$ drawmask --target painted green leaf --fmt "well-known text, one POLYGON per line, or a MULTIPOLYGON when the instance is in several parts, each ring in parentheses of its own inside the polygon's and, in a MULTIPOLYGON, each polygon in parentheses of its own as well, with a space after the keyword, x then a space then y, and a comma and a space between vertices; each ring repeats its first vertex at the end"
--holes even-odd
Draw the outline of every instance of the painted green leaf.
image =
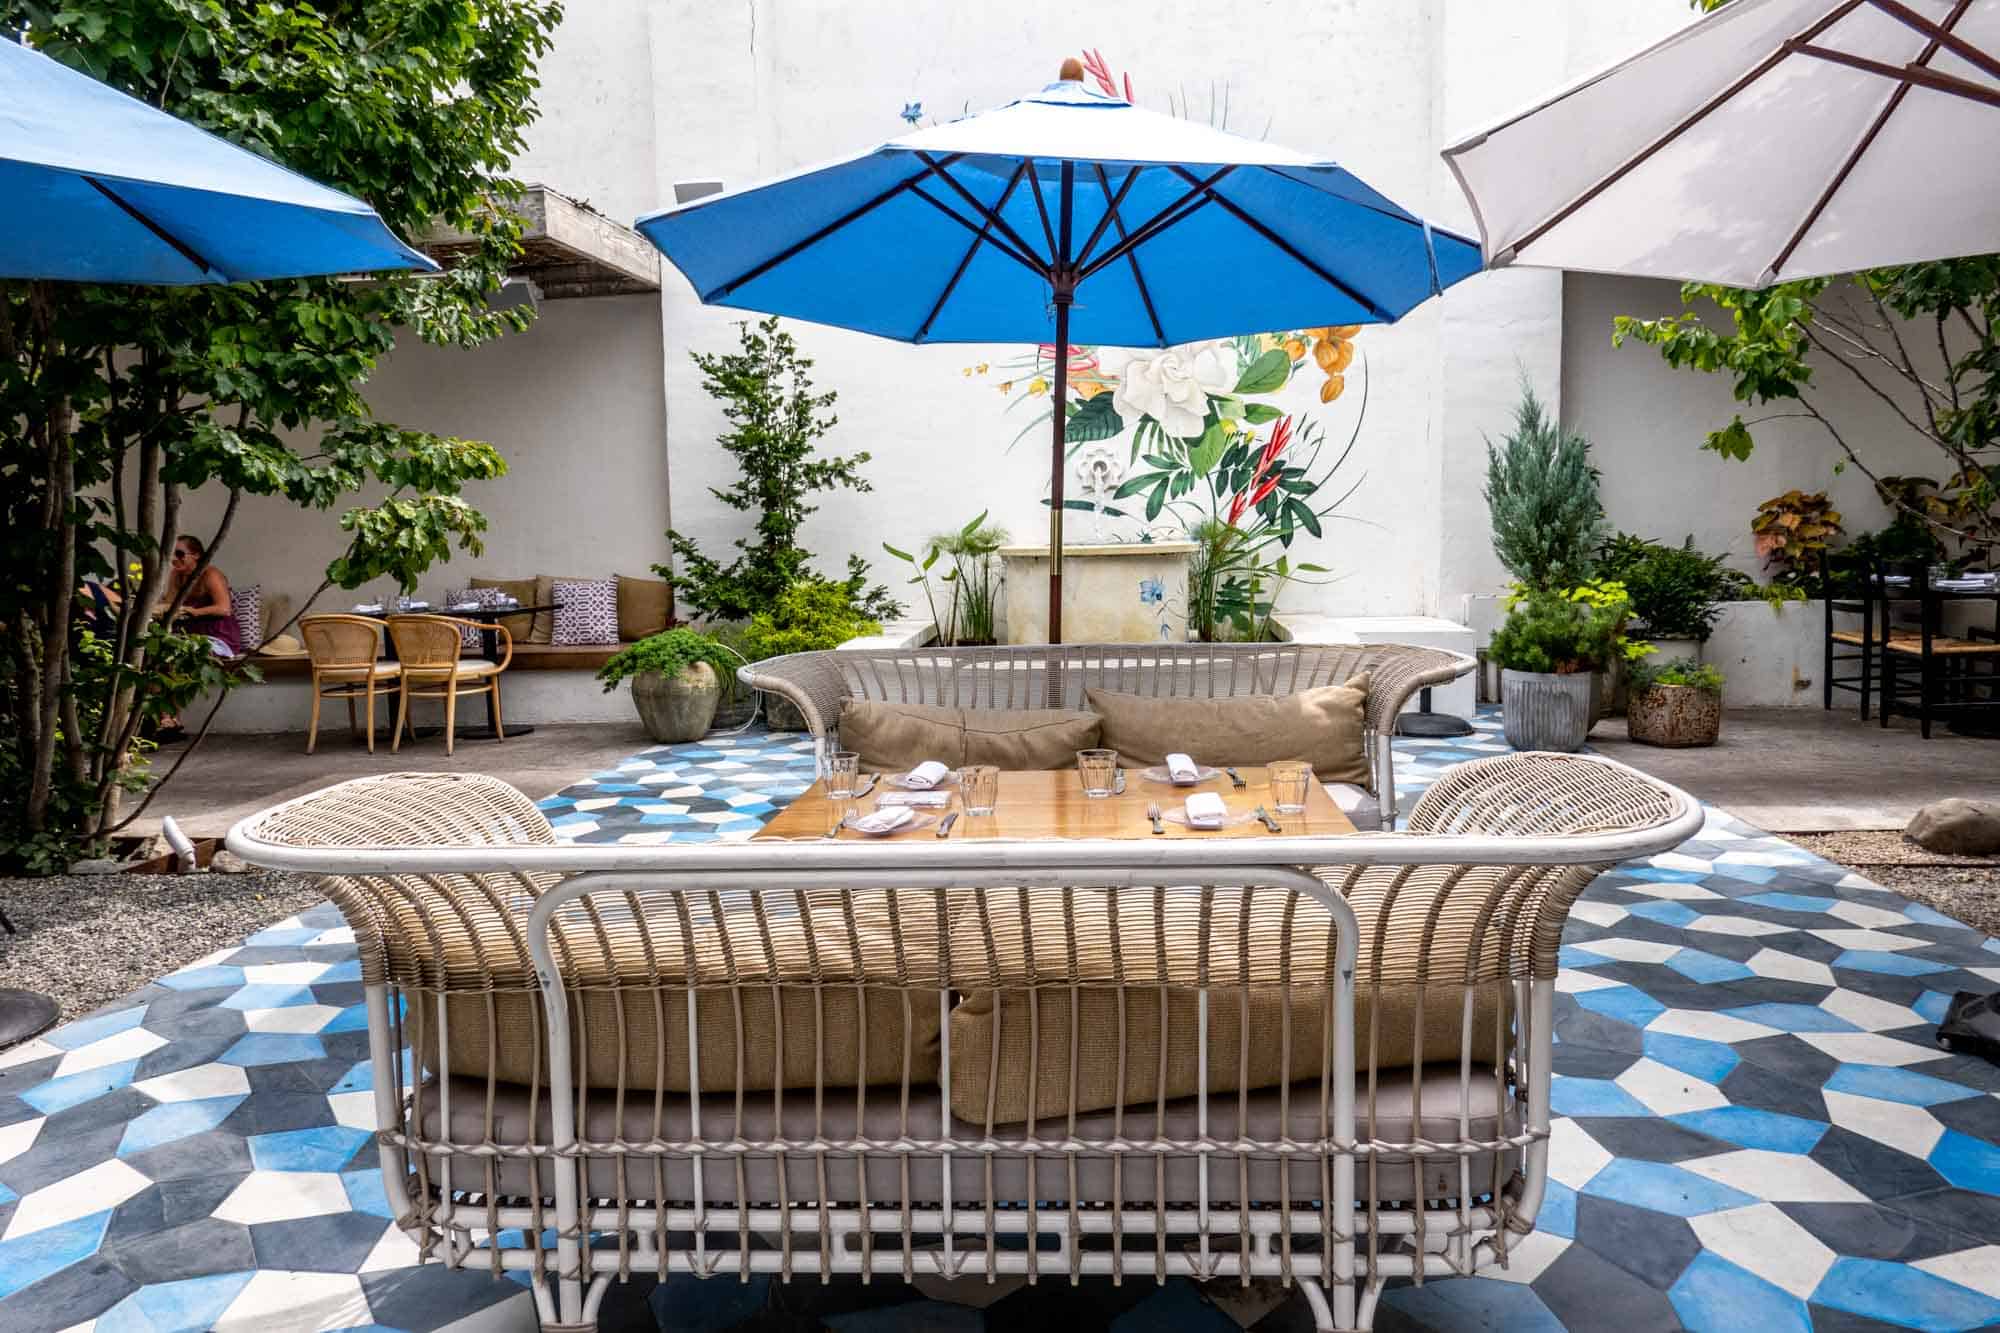
POLYGON ((1263 403, 1249 403, 1245 405, 1242 419, 1251 425, 1266 424, 1279 418, 1284 414, 1277 408, 1263 403))
POLYGON ((1148 498, 1145 513, 1146 521, 1150 522, 1158 518, 1164 507, 1167 496, 1165 478, 1161 483, 1154 489, 1148 498))
POLYGON ((1196 476, 1206 476, 1214 470, 1228 446, 1228 438, 1221 429, 1220 422, 1210 425, 1197 442, 1189 448, 1188 465, 1196 476))
POLYGON ((1070 442, 1093 441, 1111 438, 1123 431, 1125 425, 1112 405, 1111 394, 1101 393, 1083 403, 1070 413, 1066 425, 1066 439, 1070 442))
POLYGON ((1291 370, 1291 361, 1282 348, 1274 348, 1261 355, 1244 370, 1234 390, 1235 394, 1259 394, 1275 392, 1286 384, 1291 370))

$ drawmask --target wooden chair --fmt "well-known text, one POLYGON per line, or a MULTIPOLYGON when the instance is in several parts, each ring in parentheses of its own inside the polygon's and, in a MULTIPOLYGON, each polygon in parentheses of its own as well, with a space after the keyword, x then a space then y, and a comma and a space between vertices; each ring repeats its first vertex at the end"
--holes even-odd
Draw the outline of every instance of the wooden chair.
POLYGON ((457 702, 462 695, 490 694, 492 722, 496 739, 503 739, 500 687, 500 676, 513 657, 512 634, 503 626, 433 615, 397 615, 388 617, 388 628, 403 669, 404 684, 392 751, 397 751, 408 724, 408 705, 411 697, 444 699, 445 707, 445 740, 447 756, 454 752, 457 702), (503 641, 502 656, 498 662, 482 658, 464 660, 462 631, 468 628, 478 632, 493 631, 503 641))
POLYGON ((351 731, 356 727, 356 698, 365 699, 368 751, 375 751, 375 700, 378 692, 387 694, 400 683, 402 669, 398 661, 381 659, 383 624, 372 617, 344 614, 319 614, 302 617, 298 627, 312 664, 312 700, 307 753, 314 754, 323 698, 342 698, 346 700, 351 731))
POLYGON ((1868 721, 1891 610, 1885 587, 1874 578, 1872 568, 1864 566, 1843 580, 1831 571, 1825 552, 1820 552, 1819 569, 1823 591, 1824 623, 1823 708, 1830 710, 1836 690, 1860 695, 1860 718, 1868 721), (1859 627, 1837 623, 1839 616, 1859 616, 1859 627), (1841 665, 1858 663, 1858 671, 1840 674, 1841 665))
MULTIPOLYGON (((1919 609, 1914 625, 1885 624, 1882 635, 1881 725, 1886 728, 1893 712, 1918 717, 1922 738, 1930 739, 1933 719, 1970 713, 1990 716, 2000 711, 1999 677, 1993 667, 2000 662, 2000 641, 1975 627, 1965 638, 1944 633, 1943 610, 1949 600, 1988 600, 1987 594, 1954 599, 1931 587, 1927 568, 1921 564, 1910 566, 1908 600, 1919 609), (1914 665, 1914 681, 1907 672, 1914 665)), ((1887 566, 1877 563, 1874 567, 1876 582, 1886 587, 1887 566)), ((1993 595, 1996 621, 2000 621, 2000 595, 1993 595)))

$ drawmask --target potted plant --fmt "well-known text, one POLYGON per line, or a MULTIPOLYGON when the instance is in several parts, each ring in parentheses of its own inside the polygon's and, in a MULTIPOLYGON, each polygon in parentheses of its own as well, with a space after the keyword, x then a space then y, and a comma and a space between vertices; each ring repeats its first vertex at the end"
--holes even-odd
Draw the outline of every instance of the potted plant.
POLYGON ((932 618, 935 641, 942 646, 982 646, 996 643, 996 604, 1002 577, 994 557, 1009 536, 1003 529, 986 524, 987 512, 983 511, 963 527, 931 538, 923 558, 885 542, 885 552, 913 567, 910 585, 921 587, 932 618), (952 566, 939 577, 940 590, 932 589, 931 572, 941 555, 949 558, 952 566))
POLYGON ((1700 645, 1708 639, 1719 616, 1721 600, 1741 578, 1725 567, 1725 557, 1707 555, 1696 549, 1690 535, 1680 547, 1670 546, 1622 532, 1605 542, 1599 552, 1599 576, 1622 583, 1631 604, 1631 612, 1645 639, 1653 643, 1662 657, 1700 658, 1700 645))
POLYGON ((1634 742, 1675 748, 1715 745, 1721 722, 1721 692, 1725 679, 1715 667, 1682 657, 1655 665, 1643 664, 1635 668, 1627 718, 1630 737, 1634 742))
MULTIPOLYGON (((881 633, 882 625, 854 604, 847 583, 810 579, 792 584, 765 609, 755 612, 739 635, 742 654, 750 662, 792 653, 832 649, 853 638, 881 633)), ((805 719, 787 699, 765 693, 766 721, 774 731, 805 731, 805 719)))
POLYGON ((700 739, 709 730, 724 689, 734 689, 735 654, 711 635, 679 627, 638 641, 611 657, 597 673, 607 693, 629 677, 632 697, 647 735, 658 743, 681 743, 700 739))
POLYGON ((1612 660, 1623 615, 1623 598, 1608 604, 1550 591, 1528 591, 1518 598, 1489 645, 1489 656, 1501 667, 1504 730, 1508 742, 1517 749, 1572 752, 1581 748, 1591 726, 1593 676, 1612 660))

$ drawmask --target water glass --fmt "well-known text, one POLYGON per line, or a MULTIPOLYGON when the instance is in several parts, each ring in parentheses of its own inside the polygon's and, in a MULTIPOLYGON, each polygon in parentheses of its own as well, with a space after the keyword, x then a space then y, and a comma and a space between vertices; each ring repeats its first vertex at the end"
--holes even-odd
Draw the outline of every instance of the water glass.
POLYGON ((1267 765, 1267 777, 1277 812, 1288 814, 1302 813, 1306 805, 1308 786, 1313 776, 1310 764, 1302 761, 1278 761, 1267 765))
POLYGON ((961 800, 967 816, 985 816, 993 814, 997 805, 1000 769, 992 765, 969 765, 958 770, 961 800))
POLYGON ((1117 751, 1109 749, 1088 749, 1076 751, 1078 773, 1086 796, 1092 798, 1102 798, 1111 795, 1115 787, 1118 763, 1117 751))
POLYGON ((835 752, 827 758, 826 783, 829 798, 843 800, 854 797, 858 773, 859 759, 858 752, 835 752))

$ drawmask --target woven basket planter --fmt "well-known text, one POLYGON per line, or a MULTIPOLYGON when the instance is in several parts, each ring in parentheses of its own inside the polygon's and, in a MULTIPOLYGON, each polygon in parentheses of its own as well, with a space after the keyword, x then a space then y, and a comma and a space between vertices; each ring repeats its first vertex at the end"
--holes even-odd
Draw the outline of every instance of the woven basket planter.
POLYGON ((1633 741, 1666 748, 1704 747, 1715 744, 1719 736, 1722 708, 1720 692, 1684 685, 1654 685, 1632 693, 1627 712, 1628 732, 1633 741))
POLYGON ((1572 752, 1581 749, 1593 722, 1592 711, 1595 673, 1583 672, 1564 674, 1523 672, 1507 669, 1502 671, 1503 726, 1507 742, 1517 750, 1572 752))

